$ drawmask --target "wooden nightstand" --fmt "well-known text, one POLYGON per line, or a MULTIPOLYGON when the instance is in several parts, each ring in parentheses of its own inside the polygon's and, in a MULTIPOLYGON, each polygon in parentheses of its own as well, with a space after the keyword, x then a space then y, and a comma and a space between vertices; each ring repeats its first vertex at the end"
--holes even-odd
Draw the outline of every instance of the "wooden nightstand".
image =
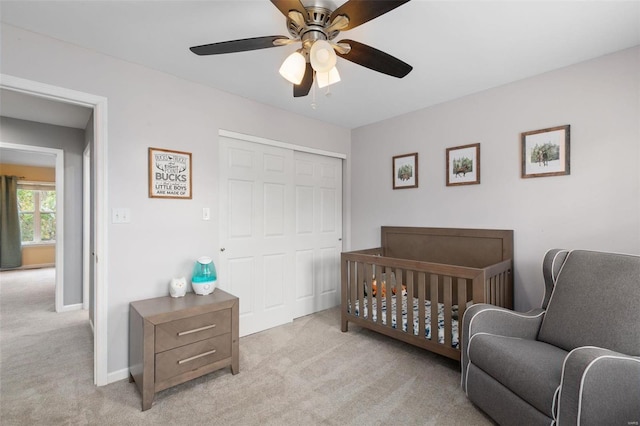
POLYGON ((135 382, 142 396, 142 411, 151 408, 155 393, 230 365, 232 374, 239 373, 239 299, 217 288, 213 293, 205 296, 188 293, 182 298, 162 297, 134 302, 130 303, 129 332, 129 360, 130 382, 135 382))

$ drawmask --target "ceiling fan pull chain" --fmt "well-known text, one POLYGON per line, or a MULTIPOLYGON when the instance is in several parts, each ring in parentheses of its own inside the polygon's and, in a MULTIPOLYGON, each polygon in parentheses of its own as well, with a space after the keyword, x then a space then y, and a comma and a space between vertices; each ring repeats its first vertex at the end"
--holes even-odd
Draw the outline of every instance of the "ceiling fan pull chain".
MULTIPOLYGON (((312 101, 311 106, 314 111, 317 107, 316 100, 316 91, 315 84, 312 84, 312 89, 311 87, 312 93, 312 101)), ((314 75, 315 77, 315 73, 314 71, 314 75)), ((315 78, 314 79, 315 81, 315 78)))

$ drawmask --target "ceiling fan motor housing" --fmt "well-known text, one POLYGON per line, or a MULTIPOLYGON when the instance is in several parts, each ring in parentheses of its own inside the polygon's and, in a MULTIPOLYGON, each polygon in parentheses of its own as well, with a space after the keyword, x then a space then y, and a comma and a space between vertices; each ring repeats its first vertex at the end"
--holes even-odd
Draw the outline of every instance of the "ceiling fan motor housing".
POLYGON ((329 33, 324 29, 329 26, 332 11, 330 2, 324 2, 324 5, 314 4, 310 5, 304 4, 307 14, 304 18, 307 25, 301 26, 289 17, 287 19, 287 27, 290 34, 293 38, 301 40, 304 50, 308 52, 315 41, 320 40, 333 40, 339 33, 338 29, 329 33))

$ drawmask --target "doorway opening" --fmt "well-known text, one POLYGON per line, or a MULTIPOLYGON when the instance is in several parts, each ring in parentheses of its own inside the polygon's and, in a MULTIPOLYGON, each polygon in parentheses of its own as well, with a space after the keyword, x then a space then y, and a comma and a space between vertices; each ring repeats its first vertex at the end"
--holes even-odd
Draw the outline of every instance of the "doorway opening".
MULTIPOLYGON (((2 74, 0 78, 0 89, 15 93, 23 94, 63 104, 77 105, 93 109, 92 143, 93 177, 92 186, 94 196, 90 207, 94 214, 94 220, 90 231, 93 236, 91 263, 94 271, 92 282, 93 292, 93 301, 94 355, 94 383, 99 386, 108 385, 107 346, 107 254, 106 229, 108 216, 106 187, 107 177, 106 159, 107 149, 107 130, 106 126, 107 106, 107 99, 103 97, 2 74)), ((64 171, 64 164, 60 162, 60 167, 56 166, 56 181, 58 181, 58 169, 62 175, 64 171)), ((62 161, 63 155, 56 155, 58 161, 62 161)), ((26 145, 19 145, 23 150, 26 145)), ((57 196, 62 199, 60 191, 57 196)), ((62 182, 64 177, 60 176, 62 182)))

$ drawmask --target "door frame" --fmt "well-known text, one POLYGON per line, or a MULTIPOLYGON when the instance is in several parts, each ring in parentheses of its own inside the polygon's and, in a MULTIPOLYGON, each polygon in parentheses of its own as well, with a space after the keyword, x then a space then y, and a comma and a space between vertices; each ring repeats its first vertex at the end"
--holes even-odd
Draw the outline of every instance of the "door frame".
POLYGON ((93 229, 95 236, 94 258, 95 266, 94 303, 94 384, 101 386, 108 384, 108 352, 107 317, 108 313, 107 288, 108 279, 107 268, 108 263, 107 240, 108 211, 107 194, 107 142, 107 98, 87 93, 4 74, 0 74, 0 88, 59 102, 83 106, 93 109, 94 155, 95 195, 93 208, 95 212, 95 224, 93 229))
MULTIPOLYGON (((256 136, 249 135, 222 129, 219 129, 219 136, 227 137, 255 143, 277 147, 303 152, 338 158, 346 161, 347 155, 345 154, 317 149, 305 146, 287 143, 256 136)), ((344 188, 344 181, 343 186, 344 188)))
POLYGON ((83 205, 82 210, 83 223, 82 227, 82 263, 83 267, 82 272, 82 282, 83 294, 82 309, 87 310, 91 307, 89 299, 90 291, 90 266, 91 258, 90 235, 91 231, 90 226, 91 200, 91 148, 88 143, 83 153, 83 165, 82 172, 83 176, 82 185, 83 196, 82 201, 83 205))

